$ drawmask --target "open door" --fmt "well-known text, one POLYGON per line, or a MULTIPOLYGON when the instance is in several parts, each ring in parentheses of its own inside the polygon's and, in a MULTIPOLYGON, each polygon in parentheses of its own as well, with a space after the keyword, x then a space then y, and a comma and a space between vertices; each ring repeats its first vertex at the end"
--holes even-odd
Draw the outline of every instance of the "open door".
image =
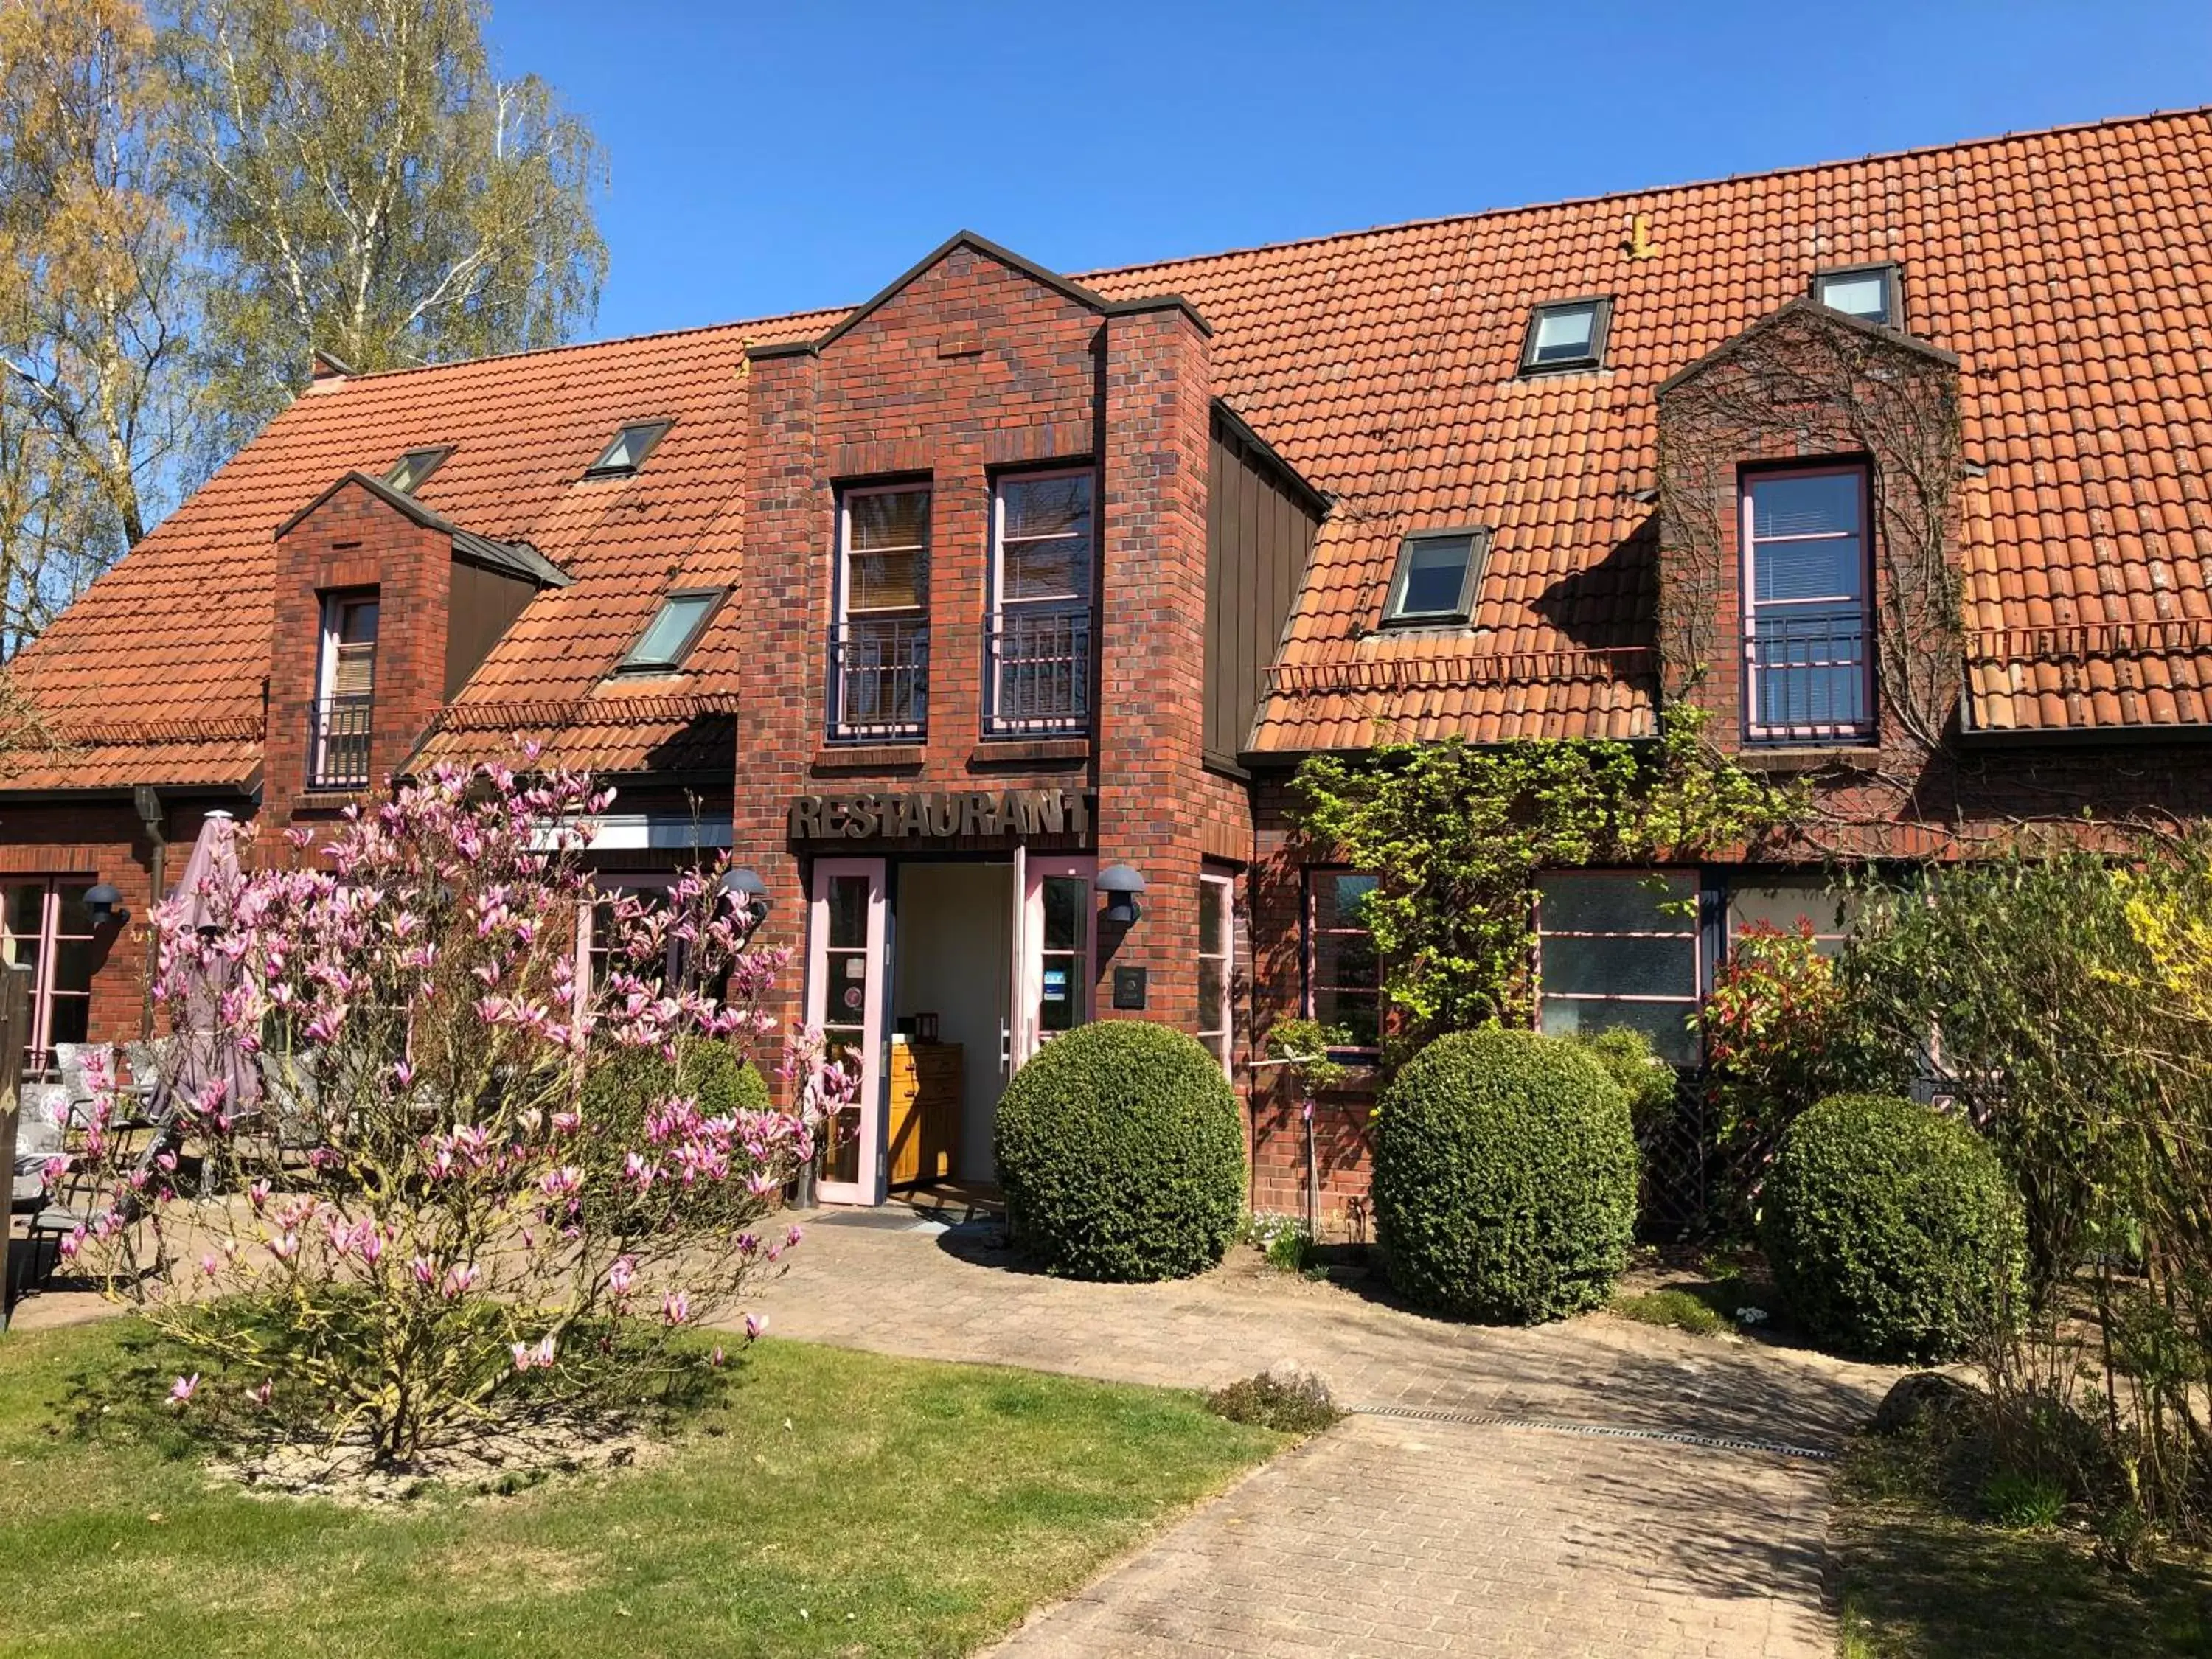
POLYGON ((1096 971, 1095 857, 1044 854, 1018 859, 1015 866, 1020 896, 1017 907, 1016 970, 1012 976, 1016 1004, 1013 1066, 1015 1069, 1053 1036, 1091 1020, 1096 971))
POLYGON ((887 930, 884 861, 880 859, 818 859, 814 865, 807 969, 808 1020, 823 1032, 830 1054, 854 1056, 859 1062, 860 1082, 856 1099, 825 1127, 826 1148, 818 1195, 826 1202, 875 1205, 883 1200, 882 1120, 886 1054, 887 930))

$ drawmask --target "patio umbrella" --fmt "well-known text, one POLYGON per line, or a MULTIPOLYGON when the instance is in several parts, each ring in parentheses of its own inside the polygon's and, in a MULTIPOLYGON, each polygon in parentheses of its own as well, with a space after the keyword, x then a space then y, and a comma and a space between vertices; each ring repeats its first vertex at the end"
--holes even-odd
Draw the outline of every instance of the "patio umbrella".
MULTIPOLYGON (((189 988, 181 1012, 179 1054, 171 1085, 191 1097, 219 1078, 228 1080, 232 1111, 255 1103, 260 1094, 257 1067, 237 1044, 237 1033, 222 1028, 219 1004, 234 971, 227 959, 216 955, 189 988)), ((216 810, 207 816, 168 902, 173 908, 181 907, 183 921, 204 937, 227 932, 232 921, 231 905, 241 877, 237 854, 238 827, 229 813, 216 810)))

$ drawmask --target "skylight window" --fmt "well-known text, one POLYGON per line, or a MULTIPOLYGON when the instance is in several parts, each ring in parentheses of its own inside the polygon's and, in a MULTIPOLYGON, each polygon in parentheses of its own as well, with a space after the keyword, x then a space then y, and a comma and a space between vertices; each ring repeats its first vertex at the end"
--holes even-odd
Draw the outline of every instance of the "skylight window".
POLYGON ((1611 300, 1601 297, 1539 304, 1533 307, 1521 367, 1523 374, 1597 368, 1601 365, 1611 308, 1611 300))
POLYGON ((1385 626, 1462 623, 1471 616, 1473 595, 1489 542, 1488 530, 1470 529, 1418 533, 1404 539, 1382 619, 1385 626))
POLYGON ((1820 271, 1813 278, 1812 295, 1815 301, 1828 307, 1884 326, 1902 327, 1899 269, 1892 263, 1820 271))
POLYGON ((628 477, 636 472, 673 422, 663 421, 624 426, 597 461, 586 471, 586 477, 628 477))
POLYGON ((618 670, 624 672, 666 672, 677 670, 688 654, 723 595, 722 589, 670 593, 641 635, 621 661, 618 670))
POLYGON ((453 452, 452 445, 411 450, 402 455, 386 476, 386 483, 402 495, 413 495, 453 452))

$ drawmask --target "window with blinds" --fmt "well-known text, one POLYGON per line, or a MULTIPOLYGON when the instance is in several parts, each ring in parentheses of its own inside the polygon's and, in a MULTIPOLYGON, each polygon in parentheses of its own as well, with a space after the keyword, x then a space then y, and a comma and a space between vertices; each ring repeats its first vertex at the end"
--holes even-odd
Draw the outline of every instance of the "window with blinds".
POLYGON ((831 641, 830 737, 845 740, 911 740, 923 736, 927 728, 929 557, 932 490, 927 483, 848 488, 842 495, 836 627, 831 641))
POLYGON ((356 789, 368 784, 380 604, 376 592, 329 594, 325 600, 319 685, 310 736, 310 787, 323 789, 356 789))

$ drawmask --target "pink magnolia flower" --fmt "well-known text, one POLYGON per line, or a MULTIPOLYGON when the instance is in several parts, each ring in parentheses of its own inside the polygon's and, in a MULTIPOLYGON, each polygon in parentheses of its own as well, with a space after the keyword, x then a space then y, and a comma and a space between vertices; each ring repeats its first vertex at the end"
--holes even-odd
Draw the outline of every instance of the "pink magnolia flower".
POLYGON ((665 1323, 672 1327, 680 1326, 689 1321, 691 1311, 689 1296, 684 1291, 678 1290, 667 1293, 665 1297, 662 1315, 665 1323))
POLYGON ((767 1316, 749 1312, 744 1318, 744 1329, 749 1341, 759 1340, 768 1328, 769 1320, 767 1316))
POLYGON ((169 1401, 174 1407, 180 1409, 191 1400, 198 1387, 201 1380, 200 1373, 194 1373, 189 1377, 179 1376, 174 1379, 168 1394, 169 1401))
POLYGON ((258 1407, 264 1408, 268 1406, 273 1392, 273 1378, 264 1378, 259 1384, 245 1391, 246 1398, 258 1407))
POLYGON ((474 1264, 454 1266, 447 1272, 441 1287, 441 1292, 447 1299, 457 1299, 472 1289, 477 1279, 477 1270, 474 1264))
POLYGON ((726 1360, 725 1350, 720 1344, 714 1348, 710 1356, 710 1365, 715 1368, 722 1368, 726 1360))
POLYGON ((618 1259, 609 1269, 608 1287, 611 1294, 619 1300, 629 1295, 635 1283, 636 1265, 634 1257, 624 1256, 618 1259))

